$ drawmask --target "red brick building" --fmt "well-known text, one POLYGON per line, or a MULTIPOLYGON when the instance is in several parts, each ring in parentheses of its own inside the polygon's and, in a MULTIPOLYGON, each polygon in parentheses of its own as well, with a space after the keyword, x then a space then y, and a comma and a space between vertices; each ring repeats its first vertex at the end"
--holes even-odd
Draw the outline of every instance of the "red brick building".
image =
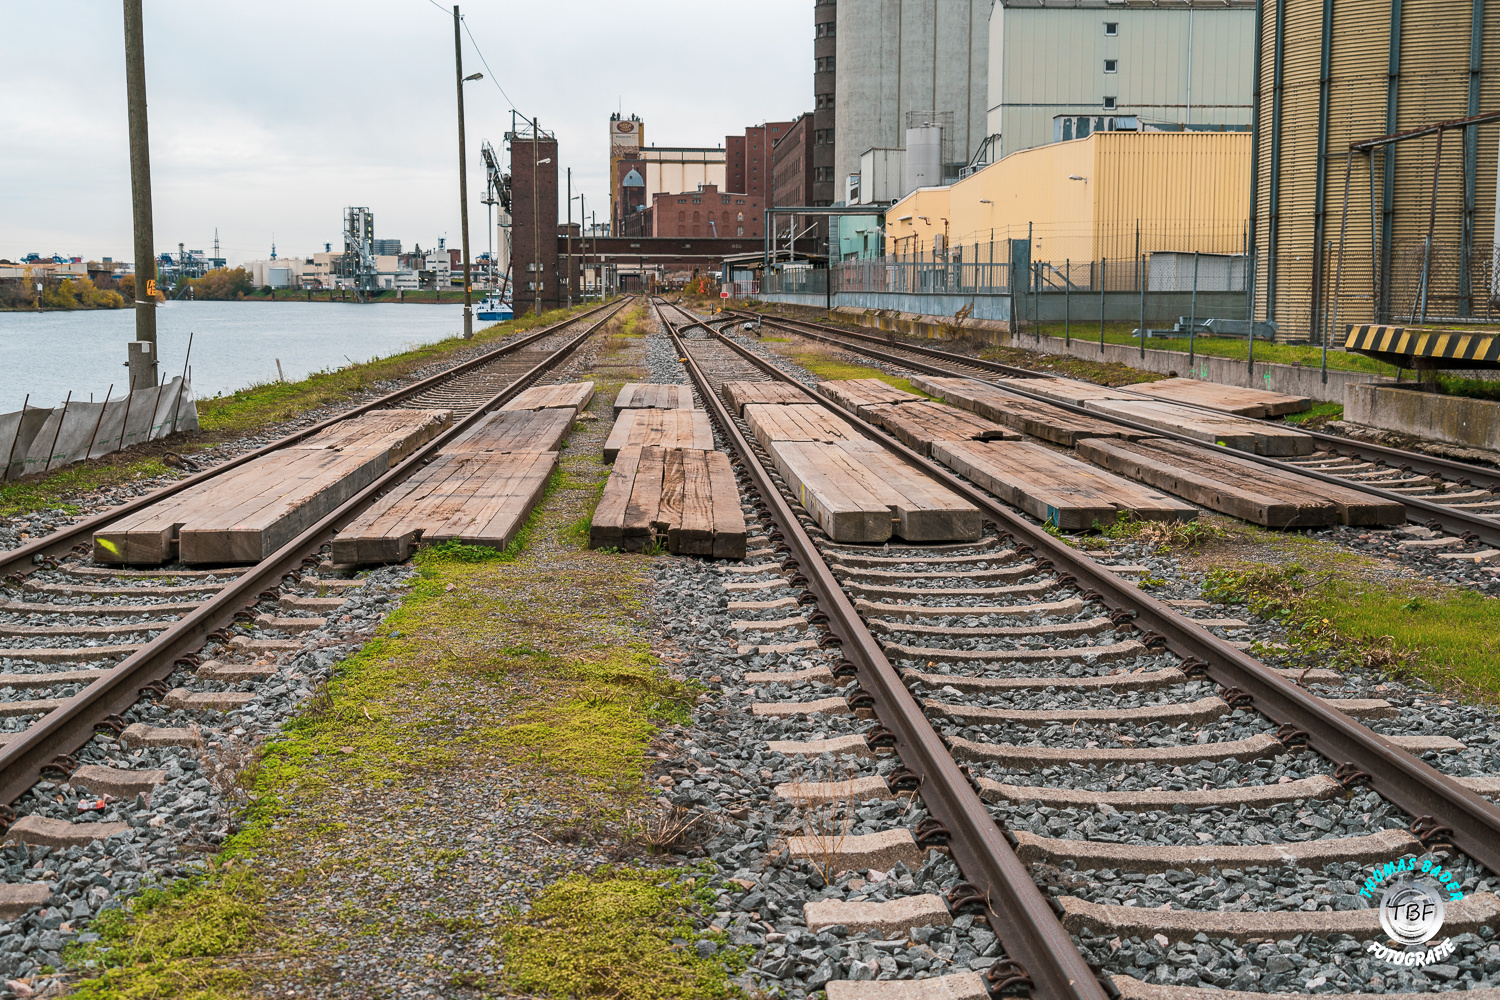
POLYGON ((787 132, 773 144, 772 206, 813 206, 814 164, 814 113, 808 112, 798 117, 787 132))
POLYGON ((657 193, 642 222, 651 229, 640 236, 683 238, 733 238, 762 239, 765 207, 764 199, 747 193, 720 192, 716 185, 704 185, 700 190, 678 194, 657 193))
POLYGON ((558 156, 556 138, 543 130, 534 144, 530 130, 519 133, 505 133, 509 143, 512 186, 512 266, 514 310, 517 317, 531 312, 540 298, 540 311, 558 308, 566 300, 559 283, 557 244, 558 220, 558 156))
POLYGON ((726 154, 725 185, 728 190, 760 197, 763 201, 771 196, 773 169, 772 150, 775 142, 783 137, 793 126, 793 122, 769 122, 764 125, 748 127, 743 136, 726 136, 725 144, 726 154))

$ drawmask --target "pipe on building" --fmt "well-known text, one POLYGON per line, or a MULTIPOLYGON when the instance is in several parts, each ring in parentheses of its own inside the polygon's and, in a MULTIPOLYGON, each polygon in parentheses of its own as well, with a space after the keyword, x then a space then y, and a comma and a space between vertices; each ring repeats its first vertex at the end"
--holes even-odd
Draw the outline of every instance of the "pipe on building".
POLYGON ((1268 201, 1267 274, 1265 304, 1267 321, 1273 321, 1275 313, 1277 250, 1279 230, 1280 160, 1282 127, 1282 108, 1285 62, 1284 54, 1286 9, 1287 0, 1277 0, 1273 56, 1272 130, 1270 160, 1270 186, 1268 201))
MULTIPOLYGON (((1458 315, 1469 315, 1472 311, 1472 288, 1470 270, 1472 260, 1477 174, 1477 153, 1478 139, 1477 126, 1471 125, 1464 131, 1463 172, 1463 194, 1464 202, 1461 237, 1458 315)), ((1468 90, 1467 116, 1473 117, 1479 113, 1483 35, 1484 0, 1473 0, 1471 16, 1470 59, 1468 90)))
MULTIPOLYGON (((1381 265, 1380 272, 1385 278, 1379 291, 1378 321, 1387 321, 1391 314, 1390 289, 1391 243, 1393 236, 1395 169, 1395 146, 1387 146, 1382 151, 1383 177, 1380 247, 1381 265)), ((1386 131, 1389 136, 1397 131, 1397 122, 1401 40, 1402 0, 1391 0, 1388 71, 1386 131)))
POLYGON ((1318 336, 1325 345, 1329 332, 1325 327, 1326 313, 1322 303, 1327 284, 1323 273, 1327 265, 1325 254, 1327 171, 1328 118, 1331 84, 1331 53, 1333 14, 1333 0, 1323 0, 1320 46, 1319 99, 1315 164, 1316 174, 1315 178, 1312 291, 1311 298, 1313 310, 1309 332, 1318 336))

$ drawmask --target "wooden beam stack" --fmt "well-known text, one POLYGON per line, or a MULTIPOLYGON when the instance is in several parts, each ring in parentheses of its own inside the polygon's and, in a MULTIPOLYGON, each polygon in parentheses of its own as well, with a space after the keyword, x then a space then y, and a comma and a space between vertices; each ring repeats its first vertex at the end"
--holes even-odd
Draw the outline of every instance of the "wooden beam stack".
POLYGON ((753 403, 774 404, 818 404, 816 400, 805 390, 790 383, 778 381, 731 381, 723 384, 720 390, 736 414, 742 414, 746 406, 753 403))
POLYGON ((450 410, 378 410, 350 418, 300 443, 276 450, 112 523, 94 535, 94 559, 103 563, 153 565, 175 558, 190 564, 254 563, 264 558, 327 515, 447 426, 452 419, 450 410))
POLYGON ((1163 380, 1137 384, 1132 388, 1141 394, 1174 402, 1186 403, 1240 416, 1262 419, 1305 411, 1311 408, 1310 398, 1248 388, 1243 388, 1189 378, 1169 378, 1163 380))
POLYGON ((550 385, 541 385, 530 387, 502 406, 501 410, 540 410, 554 408, 572 408, 575 414, 581 413, 591 400, 594 393, 594 383, 590 381, 550 385))
POLYGON ((708 415, 704 410, 685 409, 625 409, 617 418, 603 448, 604 462, 614 462, 622 448, 659 447, 669 450, 683 448, 710 450, 714 448, 713 430, 708 415))
MULTIPOLYGON (((947 403, 1023 433, 1067 447, 1073 447, 1078 440, 1087 437, 1121 437, 1129 439, 1145 436, 1144 432, 1133 431, 1101 419, 1078 415, 1048 403, 1031 400, 976 379, 923 376, 912 376, 911 381, 917 387, 947 403)), ((1019 388, 1024 389, 1034 380, 1018 379, 1019 388)))
POLYGON ((1404 524, 1406 511, 1401 503, 1387 502, 1364 493, 1276 469, 1208 447, 1156 437, 1135 442, 1095 439, 1079 442, 1079 454, 1106 468, 1214 510, 1269 527, 1286 528, 1322 526, 1340 523, 1353 525, 1404 524))
POLYGON ((740 504, 739 490, 727 455, 710 449, 628 446, 620 449, 591 522, 590 547, 640 552, 662 542, 671 553, 733 559, 744 558, 747 527, 740 504))
POLYGON ((623 410, 632 409, 692 409, 694 404, 691 386, 682 384, 626 383, 621 389, 613 405, 614 416, 618 418, 623 410))

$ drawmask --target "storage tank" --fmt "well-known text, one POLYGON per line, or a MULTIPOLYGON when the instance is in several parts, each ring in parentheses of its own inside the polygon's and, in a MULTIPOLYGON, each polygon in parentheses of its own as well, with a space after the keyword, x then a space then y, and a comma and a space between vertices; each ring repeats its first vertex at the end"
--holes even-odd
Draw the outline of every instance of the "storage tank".
POLYGON ((903 195, 921 187, 939 186, 942 182, 942 127, 938 125, 928 125, 906 129, 905 188, 903 195))

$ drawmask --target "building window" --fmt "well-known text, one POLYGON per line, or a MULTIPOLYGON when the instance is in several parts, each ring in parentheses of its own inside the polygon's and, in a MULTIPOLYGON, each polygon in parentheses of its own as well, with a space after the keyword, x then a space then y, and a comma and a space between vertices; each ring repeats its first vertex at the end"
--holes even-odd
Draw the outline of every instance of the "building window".
POLYGON ((734 204, 745 204, 745 199, 736 199, 734 204))
POLYGON ((1104 22, 1104 34, 1107 36, 1117 36, 1119 27, 1118 22, 1104 22))
POLYGON ((1113 73, 1117 72, 1117 60, 1111 59, 1106 59, 1104 62, 1104 73, 1113 73))
POLYGON ((1107 96, 1103 98, 1103 109, 1114 109, 1116 106, 1116 98, 1114 97, 1107 96))
POLYGON ((815 37, 819 38, 826 37, 833 37, 835 34, 835 26, 836 22, 826 22, 816 25, 816 30, 815 37))
POLYGON ((742 225, 736 227, 736 236, 744 236, 744 228, 742 225))

